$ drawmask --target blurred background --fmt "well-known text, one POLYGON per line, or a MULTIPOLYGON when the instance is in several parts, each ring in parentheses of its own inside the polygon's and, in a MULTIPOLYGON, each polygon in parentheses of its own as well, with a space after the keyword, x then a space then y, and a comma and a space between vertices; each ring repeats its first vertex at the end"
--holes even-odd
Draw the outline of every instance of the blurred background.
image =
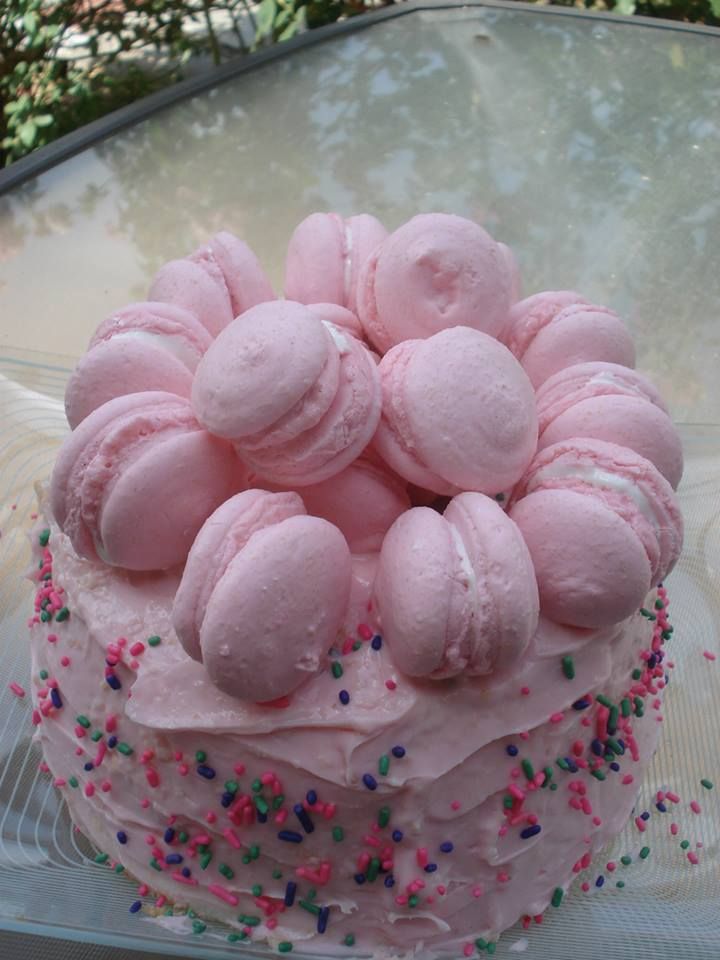
MULTIPOLYGON (((198 72, 211 70, 226 60, 287 39, 303 31, 361 14, 395 2, 389 0, 156 0, 0 0, 0 166, 5 166, 80 126, 137 99, 198 72)), ((560 5, 630 16, 641 15, 720 26, 720 0, 555 0, 560 5)))

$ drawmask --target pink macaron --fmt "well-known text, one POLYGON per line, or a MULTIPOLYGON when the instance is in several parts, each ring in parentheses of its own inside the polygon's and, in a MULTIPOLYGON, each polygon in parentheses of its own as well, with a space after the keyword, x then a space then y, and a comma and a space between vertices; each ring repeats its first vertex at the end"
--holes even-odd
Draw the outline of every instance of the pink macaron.
POLYGON ((305 306, 288 300, 256 306, 237 319, 213 344, 198 367, 191 397, 199 419, 211 432, 234 441, 242 457, 255 473, 285 486, 304 486, 325 480, 347 467, 370 442, 380 417, 380 387, 378 369, 369 351, 355 338, 319 318, 305 306))
POLYGON ((92 412, 63 443, 51 479, 51 507, 56 520, 79 555, 133 570, 165 570, 184 561, 197 531, 217 506, 245 485, 245 472, 230 444, 210 435, 197 421, 187 399, 163 392, 146 392, 117 397, 92 412))
POLYGON ((599 440, 581 438, 557 443, 540 451, 515 491, 510 516, 518 524, 530 551, 539 584, 541 611, 551 619, 573 626, 597 628, 620 622, 641 606, 648 590, 666 577, 679 557, 683 534, 682 518, 673 489, 653 464, 630 449, 599 440))
POLYGON ((452 677, 464 672, 470 675, 486 675, 514 663, 522 655, 534 633, 538 619, 538 591, 530 555, 517 526, 492 499, 477 493, 464 493, 452 499, 443 516, 430 508, 414 508, 402 515, 389 530, 383 543, 374 589, 384 635, 398 669, 410 676, 437 679, 452 677))
POLYGON ((537 423, 534 393, 529 380, 511 353, 495 339, 469 327, 453 327, 424 340, 409 340, 390 350, 379 365, 383 395, 382 418, 373 442, 376 450, 398 475, 416 485, 439 494, 452 495, 466 489, 493 495, 510 488, 522 475, 536 451, 537 423))
POLYGON ((90 413, 109 400, 128 393, 160 390, 189 398, 195 369, 212 340, 206 328, 189 312, 173 305, 160 302, 133 303, 115 312, 99 325, 89 345, 88 352, 82 357, 69 379, 65 394, 65 409, 72 430, 90 413))
POLYGON ((604 361, 630 367, 635 365, 635 350, 631 335, 623 321, 609 308, 589 304, 573 291, 546 291, 527 298, 514 305, 510 312, 509 322, 502 339, 521 363, 536 390, 551 376, 566 367, 589 361, 604 361))
POLYGON ((321 319, 361 340, 364 338, 364 331, 357 315, 347 308, 334 303, 320 302, 307 305, 309 310, 321 319))
POLYGON ((382 353, 405 340, 427 338, 447 328, 467 326, 497 337, 505 326, 510 306, 512 281, 505 253, 485 230, 470 220, 448 214, 423 214, 415 217, 395 231, 370 255, 361 272, 358 291, 358 312, 369 341, 382 353))
POLYGON ((242 700, 265 703, 286 695, 321 669, 341 627, 350 594, 352 557, 341 533, 327 521, 307 515, 297 494, 249 490, 224 503, 205 523, 192 546, 175 601, 172 620, 181 643, 192 657, 202 661, 211 679, 223 691, 242 700))
MULTIPOLYGON (((379 551, 386 532, 398 517, 411 506, 405 484, 380 464, 362 455, 338 474, 325 481, 299 488, 299 492, 308 514, 325 519, 337 526, 347 541, 353 554, 379 551)), ((260 477, 251 476, 252 485, 272 490, 275 486, 260 477)))
POLYGON ((259 263, 249 247, 231 234, 223 232, 214 236, 208 245, 202 247, 186 258, 171 261, 159 269, 150 286, 149 299, 167 302, 183 308, 194 314, 212 335, 216 336, 240 313, 257 304, 275 298, 272 288, 259 263))
POLYGON ((644 376, 629 368, 614 364, 595 362, 576 365, 563 369, 546 381, 537 393, 538 414, 540 426, 539 449, 575 437, 585 437, 608 441, 631 448, 654 464, 675 490, 682 476, 683 460, 681 440, 656 389, 644 376))
POLYGON ((314 213, 303 220, 294 231, 287 252, 285 275, 285 297, 306 304, 326 302, 335 303, 357 313, 357 289, 360 270, 370 254, 387 237, 387 230, 375 217, 365 214, 345 218, 335 213, 314 213))

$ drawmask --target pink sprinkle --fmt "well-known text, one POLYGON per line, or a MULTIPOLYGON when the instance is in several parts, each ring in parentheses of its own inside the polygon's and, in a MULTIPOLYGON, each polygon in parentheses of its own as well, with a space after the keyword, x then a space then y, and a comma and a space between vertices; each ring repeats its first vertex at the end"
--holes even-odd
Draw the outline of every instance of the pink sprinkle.
POLYGON ((111 733, 115 731, 117 727, 117 717, 113 714, 109 714, 106 718, 105 724, 105 728, 106 732, 111 733))
POLYGON ((66 786, 67 781, 63 778, 56 778, 54 781, 54 786, 58 788, 62 788, 62 787, 66 786))
POLYGON ((232 828, 228 827, 223 830, 223 835, 230 845, 236 850, 241 848, 241 844, 240 840, 235 832, 232 828))
POLYGON ((699 863, 699 859, 697 855, 692 851, 687 851, 687 858, 691 864, 696 865, 699 863))
POLYGON ((627 774, 622 777, 622 781, 621 781, 623 785, 627 785, 632 784, 634 779, 632 774, 627 774))
POLYGON ((474 950, 473 944, 469 943, 464 944, 463 953, 465 957, 469 957, 473 954, 474 950))
POLYGON ((130 654, 134 657, 141 655, 145 651, 145 647, 144 643, 138 641, 132 645, 129 649, 130 654))
POLYGON ((587 893, 589 891, 590 887, 589 883, 586 881, 581 884, 581 888, 583 892, 587 893))
POLYGON ((690 809, 696 814, 701 814, 701 807, 699 803, 695 800, 690 802, 690 809))
POLYGON ((283 824, 287 820, 288 816, 288 809, 284 808, 278 811, 275 816, 274 821, 279 824, 283 824))
POLYGON ((445 895, 446 891, 446 887, 444 885, 440 884, 436 888, 438 894, 442 896, 445 895))
POLYGON ((422 847, 417 849, 416 854, 416 861, 419 867, 423 868, 427 865, 429 861, 427 848, 422 847))
POLYGON ((75 725, 74 731, 77 738, 80 739, 86 736, 86 729, 79 725, 75 725))
POLYGON ((673 822, 670 826, 670 831, 673 836, 677 836, 679 829, 677 823, 673 822))
POLYGON ((508 788, 508 792, 516 799, 521 802, 525 799, 525 793, 520 787, 515 784, 510 784, 508 788))
POLYGON ((602 820, 599 816, 594 816, 592 820, 593 824, 597 827, 601 826, 603 821, 602 820))
POLYGON ((147 834, 145 837, 145 841, 147 845, 152 846, 154 846, 156 842, 155 836, 151 834, 147 834))
POLYGON ((238 762, 233 767, 234 771, 237 775, 241 775, 245 773, 245 764, 238 762))
POLYGON ((498 836, 501 838, 507 835, 508 831, 508 826, 504 824, 499 828, 498 832, 498 836))
POLYGON ((644 820, 638 815, 635 819, 635 824, 638 830, 642 833, 646 831, 646 825, 644 820))
POLYGON ((616 863, 612 861, 611 861, 606 864, 606 869, 610 872, 614 872, 616 868, 616 863))
POLYGON ((367 641, 371 640, 373 636, 373 632, 369 626, 364 623, 360 623, 357 628, 357 633, 361 639, 367 641))
POLYGON ((549 719, 551 723, 556 724, 562 722, 564 716, 562 712, 556 712, 551 715, 549 719))
POLYGON ((584 751, 584 746, 583 741, 577 740, 572 743, 572 751, 575 756, 581 756, 584 751))
POLYGON ((117 639, 117 645, 121 648, 125 647, 126 646, 128 641, 125 637, 121 637, 117 639))
POLYGON ((714 661, 717 659, 715 654, 709 650, 705 650, 704 652, 703 650, 703 656, 709 661, 714 661))
POLYGON ((472 896, 475 898, 480 898, 483 894, 483 889, 481 885, 475 885, 472 890, 472 896))
POLYGON ((107 747, 106 743, 103 739, 99 744, 97 753, 94 762, 95 767, 98 767, 102 762, 105 756, 107 751, 107 747))
POLYGON ((265 925, 268 929, 273 930, 277 927, 278 921, 276 918, 272 917, 266 920, 265 925))
POLYGON ((270 771, 261 774, 260 780, 263 785, 271 785, 276 777, 274 773, 270 771))
POLYGON ((32 713, 32 724, 36 726, 41 723, 42 719, 40 712, 35 708, 32 713))
POLYGON ((680 797, 675 793, 668 790, 666 792, 666 796, 671 802, 676 804, 680 802, 680 797))
POLYGON ((149 892, 149 887, 143 883, 138 888, 138 896, 143 897, 147 896, 149 892))
POLYGON ((394 679, 390 678, 385 681, 385 685, 388 690, 394 691, 397 687, 397 683, 394 679))
POLYGON ((106 793, 111 791, 112 785, 109 780, 104 780, 101 784, 101 790, 106 793))
POLYGON ((401 894, 395 897, 395 901, 398 905, 402 906, 406 905, 408 901, 408 896, 401 894))
POLYGON ((178 765, 177 770, 180 776, 185 776, 189 773, 189 769, 188 764, 182 763, 178 765))
POLYGON ((527 741, 530 735, 528 731, 523 731, 519 733, 519 736, 522 740, 527 741))
POLYGON ((160 778, 158 772, 153 768, 149 767, 146 771, 146 779, 148 783, 151 788, 157 788, 160 784, 160 778))
POLYGON ((496 879, 499 883, 503 883, 507 882, 511 879, 509 874, 504 871, 500 871, 497 875, 496 879))
POLYGON ((209 884, 207 890, 219 899, 232 906, 237 906, 239 903, 239 898, 229 890, 217 884, 209 884))
MULTIPOLYGON (((182 883, 186 885, 198 885, 198 881, 191 877, 186 877, 178 871, 178 872, 172 874, 172 879, 177 882, 182 883)), ((211 886, 207 888, 211 891, 211 886)))
POLYGON ((65 655, 61 657, 60 662, 63 667, 68 667, 71 663, 71 658, 65 655))
POLYGON ((93 783, 88 782, 85 786, 84 791, 86 797, 91 798, 95 793, 95 788, 93 783))
POLYGON ((461 807, 461 803, 457 800, 453 800, 450 804, 451 809, 455 811, 459 810, 461 807))
POLYGON ((9 684, 9 689, 19 698, 24 698, 26 694, 25 689, 17 682, 14 681, 9 684))
POLYGON ((151 806, 150 801, 148 798, 143 798, 141 801, 141 806, 143 809, 147 809, 151 806))
POLYGON ((56 643, 58 639, 57 635, 53 633, 47 635, 47 641, 50 643, 56 643))
POLYGON ((521 695, 526 696, 530 695, 530 688, 527 686, 521 686, 520 691, 521 695))

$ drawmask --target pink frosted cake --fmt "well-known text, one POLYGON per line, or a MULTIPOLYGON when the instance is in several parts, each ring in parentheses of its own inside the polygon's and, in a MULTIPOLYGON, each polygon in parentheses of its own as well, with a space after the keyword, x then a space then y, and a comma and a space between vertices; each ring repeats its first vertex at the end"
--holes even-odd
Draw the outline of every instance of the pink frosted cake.
POLYGON ((519 273, 512 253, 469 220, 442 214, 418 216, 390 235, 374 217, 313 214, 296 229, 288 251, 285 300, 276 298, 261 266, 245 244, 225 232, 188 258, 167 263, 152 282, 148 301, 123 308, 101 324, 67 386, 67 413, 73 430, 61 449, 34 536, 37 599, 32 624, 34 723, 49 767, 78 827, 141 885, 131 912, 176 904, 231 925, 230 939, 264 942, 275 950, 374 955, 491 951, 500 932, 558 906, 571 881, 624 826, 657 743, 668 627, 663 580, 681 552, 682 522, 674 492, 683 470, 680 443, 657 390, 635 370, 633 342, 619 316, 566 290, 518 299, 519 273))

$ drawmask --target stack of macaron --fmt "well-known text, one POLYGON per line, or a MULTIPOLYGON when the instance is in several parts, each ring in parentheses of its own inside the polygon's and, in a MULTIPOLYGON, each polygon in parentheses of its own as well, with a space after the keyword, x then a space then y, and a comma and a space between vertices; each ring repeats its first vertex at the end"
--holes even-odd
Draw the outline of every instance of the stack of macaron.
POLYGON ((53 515, 80 555, 138 572, 184 567, 173 618, 180 641, 220 688, 241 699, 263 701, 285 696, 322 667, 344 621, 351 586, 353 555, 373 554, 376 562, 375 603, 397 670, 423 680, 485 676, 522 656, 542 616, 578 630, 603 627, 626 619, 674 566, 682 543, 682 522, 674 492, 683 472, 680 441, 657 390, 635 370, 633 340, 620 317, 570 291, 548 291, 519 300, 520 276, 513 253, 471 220, 447 214, 418 215, 390 234, 375 217, 315 213, 296 227, 287 254, 284 298, 278 298, 251 248, 230 234, 219 233, 205 247, 158 270, 146 301, 120 309, 100 325, 67 385, 66 408, 72 430, 52 475, 53 515))

